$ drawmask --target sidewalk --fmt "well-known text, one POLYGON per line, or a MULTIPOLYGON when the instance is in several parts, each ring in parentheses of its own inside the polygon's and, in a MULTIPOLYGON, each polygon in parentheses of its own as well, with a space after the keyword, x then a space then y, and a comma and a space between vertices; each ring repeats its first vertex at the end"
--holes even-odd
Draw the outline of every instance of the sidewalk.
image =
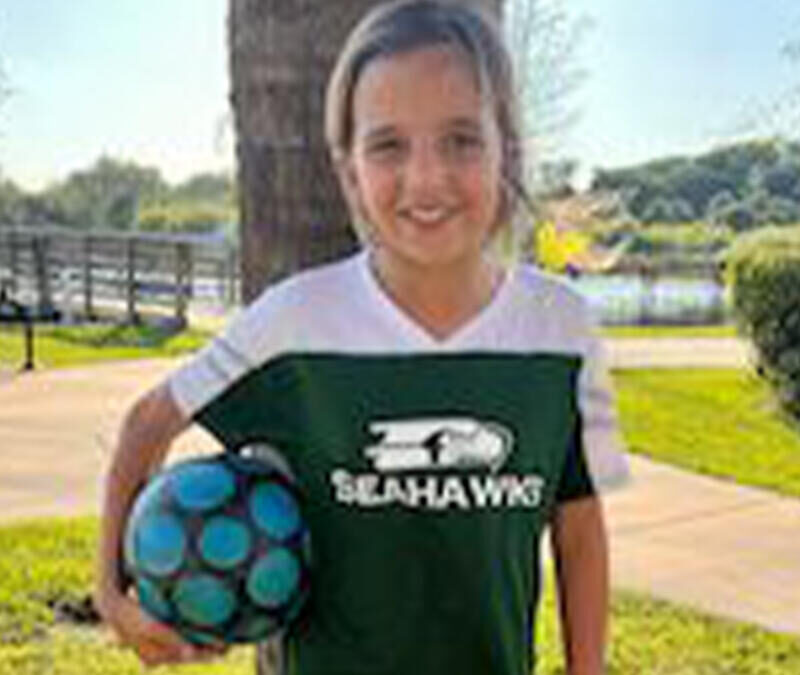
MULTIPOLYGON (((687 473, 632 456, 633 485, 607 498, 608 523, 611 532, 613 583, 618 587, 633 589, 774 629, 800 635, 800 501, 687 473)), ((172 360, 150 360, 28 374, 0 384, 0 451, 4 468, 0 478, 0 521, 40 516, 97 513, 101 478, 105 472, 122 414, 134 399, 178 364, 172 360)), ((702 366, 734 367, 747 361, 746 350, 736 340, 660 340, 619 339, 606 345, 611 367, 702 366)), ((213 439, 200 430, 192 430, 180 439, 173 457, 216 449, 213 439)))

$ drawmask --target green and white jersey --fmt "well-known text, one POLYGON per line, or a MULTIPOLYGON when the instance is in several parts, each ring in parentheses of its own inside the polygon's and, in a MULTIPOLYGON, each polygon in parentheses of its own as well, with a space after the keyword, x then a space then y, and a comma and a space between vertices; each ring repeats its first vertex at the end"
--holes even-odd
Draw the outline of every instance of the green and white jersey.
POLYGON ((438 675, 442 673, 515 675, 530 674, 533 657, 532 628, 539 591, 539 538, 557 504, 623 482, 628 466, 618 447, 613 403, 583 300, 563 283, 526 266, 510 272, 489 306, 447 340, 435 340, 397 307, 373 278, 365 252, 338 263, 310 270, 268 289, 230 324, 227 331, 169 379, 177 405, 230 448, 253 442, 270 444, 285 456, 301 488, 314 551, 311 608, 284 638, 286 672, 301 675, 438 675))

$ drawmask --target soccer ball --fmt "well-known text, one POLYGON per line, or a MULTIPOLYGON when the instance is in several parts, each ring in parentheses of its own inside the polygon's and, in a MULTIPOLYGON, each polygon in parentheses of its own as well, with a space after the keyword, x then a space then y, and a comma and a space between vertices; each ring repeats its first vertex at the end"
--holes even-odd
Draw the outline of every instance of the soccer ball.
POLYGON ((280 455, 261 445, 241 452, 230 452, 176 463, 149 480, 134 502, 124 535, 124 566, 133 581, 142 607, 153 617, 173 627, 189 641, 199 644, 221 641, 228 643, 255 642, 276 633, 297 617, 310 591, 310 535, 300 512, 299 495, 290 471, 280 455))

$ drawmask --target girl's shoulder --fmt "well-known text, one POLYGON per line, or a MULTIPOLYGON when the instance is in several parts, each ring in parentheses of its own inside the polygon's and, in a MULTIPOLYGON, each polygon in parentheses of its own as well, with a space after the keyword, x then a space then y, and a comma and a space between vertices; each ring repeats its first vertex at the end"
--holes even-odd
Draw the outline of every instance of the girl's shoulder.
POLYGON ((335 311, 341 307, 346 307, 359 285, 359 275, 358 254, 343 259, 306 268, 266 287, 242 312, 257 322, 266 319, 275 319, 285 314, 298 315, 306 315, 321 312, 335 311))
POLYGON ((534 264, 519 264, 515 269, 514 274, 515 285, 514 290, 518 301, 524 303, 530 303, 539 308, 546 308, 551 311, 570 315, 576 312, 586 314, 590 312, 589 306, 585 297, 565 278, 543 270, 534 264))

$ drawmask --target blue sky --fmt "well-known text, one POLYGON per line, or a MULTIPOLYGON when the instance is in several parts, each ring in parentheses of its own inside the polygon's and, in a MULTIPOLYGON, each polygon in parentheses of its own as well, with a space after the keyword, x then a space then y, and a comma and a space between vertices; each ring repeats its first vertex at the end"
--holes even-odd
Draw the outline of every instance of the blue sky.
MULTIPOLYGON (((14 93, 0 109, 0 171, 29 190, 39 188, 95 161, 103 153, 158 167, 169 181, 178 181, 197 171, 233 166, 225 41, 226 0, 4 0, 0 6, 0 61, 14 93)), ((763 122, 759 130, 768 133, 781 128, 769 122, 763 110, 800 81, 800 65, 780 56, 781 44, 800 35, 800 10, 795 0, 672 0, 653 4, 644 0, 567 0, 572 12, 589 14, 595 24, 583 39, 576 60, 589 74, 573 102, 582 116, 561 142, 562 152, 579 159, 586 173, 592 167, 628 164, 669 154, 698 151, 742 136, 742 124, 754 116, 763 122)), ((794 126, 800 129, 800 115, 794 116, 794 126)))

